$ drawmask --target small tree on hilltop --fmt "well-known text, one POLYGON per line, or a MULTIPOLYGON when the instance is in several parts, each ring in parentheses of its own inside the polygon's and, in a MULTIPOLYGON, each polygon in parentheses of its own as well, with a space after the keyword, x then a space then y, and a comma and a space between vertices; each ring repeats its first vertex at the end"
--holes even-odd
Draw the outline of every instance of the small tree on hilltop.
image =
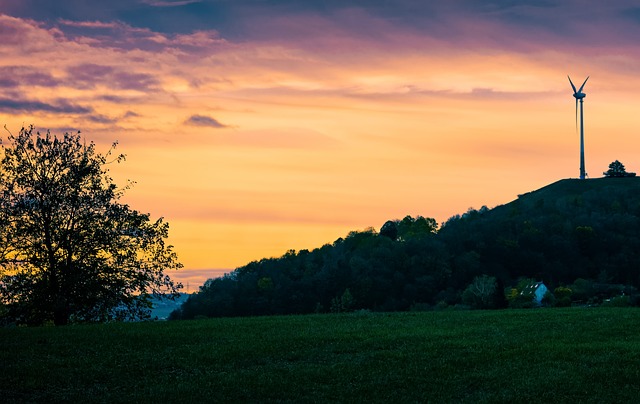
MULTIPOLYGON (((182 267, 171 245, 164 244, 168 234, 168 224, 161 219, 152 222, 149 216, 118 202, 123 193, 113 182, 105 168, 112 150, 104 156, 96 153, 94 144, 84 145, 79 134, 60 137, 33 132, 33 127, 21 130, 17 137, 10 134, 7 145, 3 145, 3 157, 0 163, 0 305, 6 306, 2 317, 11 322, 36 325, 52 321, 58 326, 73 321, 100 321, 150 317, 150 294, 167 294, 174 297, 182 286, 174 283, 164 272, 182 267)), ((120 155, 113 161, 121 161, 125 155, 120 155)))
POLYGON ((608 178, 617 177, 633 177, 637 174, 627 172, 623 164, 617 160, 616 160, 609 165, 609 170, 603 173, 605 177, 610 177, 608 178))

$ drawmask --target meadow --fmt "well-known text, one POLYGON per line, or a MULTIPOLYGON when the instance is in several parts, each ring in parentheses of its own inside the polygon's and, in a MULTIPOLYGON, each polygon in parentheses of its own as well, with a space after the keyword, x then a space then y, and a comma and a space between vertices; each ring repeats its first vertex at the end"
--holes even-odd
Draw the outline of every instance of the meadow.
POLYGON ((383 313, 360 312, 339 314, 206 319, 189 321, 125 323, 29 328, 0 328, 0 396, 7 402, 315 402, 474 402, 639 402, 640 393, 640 310, 631 308, 566 308, 560 309, 383 313))

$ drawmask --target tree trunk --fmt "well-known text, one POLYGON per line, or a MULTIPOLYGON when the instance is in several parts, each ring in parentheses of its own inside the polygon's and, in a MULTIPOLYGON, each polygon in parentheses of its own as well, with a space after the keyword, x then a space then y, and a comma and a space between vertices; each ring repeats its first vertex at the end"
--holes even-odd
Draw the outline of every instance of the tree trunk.
POLYGON ((69 321, 69 312, 67 308, 63 306, 59 307, 54 308, 54 325, 59 326, 68 325, 69 321))

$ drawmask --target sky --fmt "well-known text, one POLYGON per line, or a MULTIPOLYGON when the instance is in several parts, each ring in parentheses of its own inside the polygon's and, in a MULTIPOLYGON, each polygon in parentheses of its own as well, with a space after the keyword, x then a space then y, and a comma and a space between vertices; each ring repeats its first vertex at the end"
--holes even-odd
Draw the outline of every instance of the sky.
POLYGON ((122 200, 134 208, 170 222, 170 238, 185 269, 169 275, 195 289, 206 280, 258 259, 281 256, 288 250, 315 249, 349 233, 409 215, 431 217, 441 223, 472 208, 497 206, 560 179, 579 177, 579 135, 576 129, 576 106, 567 75, 578 85, 590 76, 584 90, 586 170, 590 178, 599 178, 613 160, 620 160, 629 171, 640 171, 640 138, 636 96, 640 91, 640 1, 524 1, 314 0, 310 1, 276 0, 0 0, 0 123, 13 133, 28 125, 57 134, 79 131, 105 153, 114 140, 128 161, 109 169, 116 183, 137 182, 122 200))

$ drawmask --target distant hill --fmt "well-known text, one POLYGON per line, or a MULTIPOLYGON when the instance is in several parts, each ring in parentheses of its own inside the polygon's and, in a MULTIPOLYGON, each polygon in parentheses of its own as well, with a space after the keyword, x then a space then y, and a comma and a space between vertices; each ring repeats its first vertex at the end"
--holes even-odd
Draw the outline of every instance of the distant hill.
POLYGON ((151 318, 154 319, 164 320, 168 318, 171 312, 179 308, 188 298, 189 294, 182 293, 179 297, 174 300, 170 300, 162 299, 152 298, 153 307, 151 311, 151 318))
POLYGON ((192 318, 196 316, 230 316, 342 311, 363 309, 385 311, 435 308, 456 305, 475 305, 474 300, 467 299, 472 284, 484 279, 493 289, 490 303, 480 307, 501 307, 507 297, 511 306, 516 295, 536 282, 543 282, 552 291, 545 304, 553 305, 562 300, 564 304, 601 303, 622 295, 628 304, 635 303, 640 282, 640 177, 579 180, 565 179, 522 195, 512 202, 489 209, 485 207, 452 217, 438 231, 434 219, 421 217, 387 221, 378 233, 373 228, 357 231, 313 251, 290 251, 280 258, 264 259, 239 268, 222 278, 209 280, 198 294, 194 294, 173 314, 173 318, 192 318))

